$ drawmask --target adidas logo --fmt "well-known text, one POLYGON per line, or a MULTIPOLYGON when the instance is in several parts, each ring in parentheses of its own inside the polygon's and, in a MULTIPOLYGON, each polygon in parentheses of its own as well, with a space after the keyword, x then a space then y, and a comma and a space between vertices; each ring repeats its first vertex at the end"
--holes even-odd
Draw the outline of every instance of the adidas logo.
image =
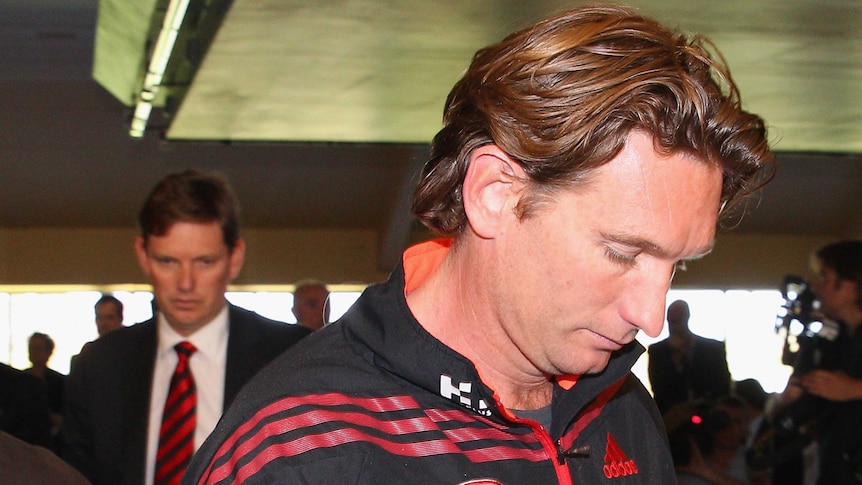
POLYGON ((609 432, 607 438, 606 452, 604 459, 605 464, 603 468, 603 472, 608 479, 624 476, 634 475, 638 473, 637 465, 633 459, 629 459, 616 442, 609 432))

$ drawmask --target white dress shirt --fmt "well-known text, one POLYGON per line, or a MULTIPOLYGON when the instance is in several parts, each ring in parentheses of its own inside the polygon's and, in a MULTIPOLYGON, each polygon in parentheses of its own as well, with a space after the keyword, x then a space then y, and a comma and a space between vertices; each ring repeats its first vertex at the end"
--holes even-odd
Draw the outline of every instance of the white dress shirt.
POLYGON ((183 337, 171 328, 160 312, 158 316, 157 331, 158 339, 150 403, 145 484, 152 485, 154 480, 154 471, 164 404, 167 398, 171 378, 179 361, 174 346, 184 340, 192 343, 198 350, 190 357, 190 368, 195 381, 197 393, 195 448, 197 450, 215 427, 222 414, 223 409, 227 346, 229 330, 228 321, 228 309, 227 304, 216 318, 188 337, 183 337))

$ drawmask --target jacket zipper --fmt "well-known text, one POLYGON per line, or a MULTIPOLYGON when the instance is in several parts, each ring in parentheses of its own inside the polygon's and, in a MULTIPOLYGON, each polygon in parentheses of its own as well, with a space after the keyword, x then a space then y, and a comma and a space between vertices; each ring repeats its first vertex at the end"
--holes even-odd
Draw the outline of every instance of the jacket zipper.
POLYGON ((506 409, 501 403, 495 393, 494 398, 498 411, 507 419, 513 422, 529 426, 538 438, 547 454, 554 468, 558 481, 559 485, 573 485, 571 473, 565 461, 559 459, 559 452, 558 448, 553 441, 550 435, 541 424, 535 421, 521 419, 515 416, 506 409))

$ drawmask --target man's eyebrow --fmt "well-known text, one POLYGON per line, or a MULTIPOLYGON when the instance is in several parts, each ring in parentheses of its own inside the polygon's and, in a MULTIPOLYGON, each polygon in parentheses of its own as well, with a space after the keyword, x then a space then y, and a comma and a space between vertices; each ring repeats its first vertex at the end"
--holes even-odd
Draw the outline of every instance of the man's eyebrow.
MULTIPOLYGON (((650 253, 666 257, 670 257, 670 253, 659 245, 654 242, 639 236, 620 234, 615 234, 601 233, 603 238, 608 241, 617 243, 637 248, 650 253)), ((688 261, 692 261, 703 258, 714 250, 714 238, 708 245, 695 251, 692 255, 682 259, 688 261)))

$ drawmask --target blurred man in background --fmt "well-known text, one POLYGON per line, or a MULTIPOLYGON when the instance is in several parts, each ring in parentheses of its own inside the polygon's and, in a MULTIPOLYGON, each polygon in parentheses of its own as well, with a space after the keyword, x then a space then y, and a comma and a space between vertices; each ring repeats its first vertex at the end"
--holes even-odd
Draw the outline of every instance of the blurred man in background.
POLYGON ((313 281, 309 280, 298 283, 294 292, 294 302, 292 311, 298 323, 306 326, 314 330, 319 330, 329 323, 330 313, 329 298, 330 292, 324 283, 317 281, 313 281))
POLYGON ((107 294, 103 294, 94 306, 95 314, 95 321, 98 333, 100 337, 111 331, 121 328, 123 325, 123 305, 121 301, 112 295, 107 294))
POLYGON ((838 355, 829 356, 830 368, 820 368, 810 371, 794 382, 801 391, 826 400, 819 412, 816 427, 816 439, 818 447, 819 475, 817 485, 857 485, 862 483, 862 330, 862 240, 845 240, 826 245, 816 251, 813 261, 819 279, 811 284, 820 304, 819 310, 823 315, 839 324, 840 330, 835 346, 838 355))
POLYGON ((694 334, 689 328, 690 310, 687 301, 677 300, 669 305, 666 315, 669 333, 668 338, 650 346, 648 350, 648 374, 656 403, 663 414, 669 411, 675 405, 701 399, 713 400, 730 393, 731 379, 726 357, 726 350, 724 342, 705 338, 694 334))

